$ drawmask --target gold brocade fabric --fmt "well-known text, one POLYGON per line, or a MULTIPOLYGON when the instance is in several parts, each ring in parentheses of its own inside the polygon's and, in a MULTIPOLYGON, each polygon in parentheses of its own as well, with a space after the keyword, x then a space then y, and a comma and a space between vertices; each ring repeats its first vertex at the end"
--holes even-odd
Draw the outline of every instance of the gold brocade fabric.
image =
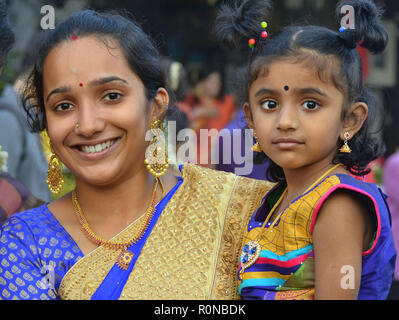
MULTIPOLYGON (((208 169, 186 163, 182 171, 183 182, 163 211, 149 237, 122 292, 120 299, 150 299, 154 300, 165 299, 238 299, 237 282, 238 258, 245 227, 250 217, 272 185, 268 182, 239 177, 232 174, 208 169)), ((62 299, 90 299, 116 261, 119 251, 99 247, 76 263, 68 272, 62 281, 59 292, 62 299)), ((113 239, 120 241, 127 240, 141 223, 137 220, 113 239)))

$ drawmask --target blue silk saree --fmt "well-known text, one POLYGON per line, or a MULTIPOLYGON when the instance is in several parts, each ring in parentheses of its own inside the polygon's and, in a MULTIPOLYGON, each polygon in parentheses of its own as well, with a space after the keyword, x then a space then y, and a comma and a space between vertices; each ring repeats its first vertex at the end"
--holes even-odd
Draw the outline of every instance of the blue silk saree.
MULTIPOLYGON (((251 214, 258 206, 271 185, 267 182, 245 178, 188 164, 181 168, 182 176, 174 187, 161 201, 157 206, 149 227, 140 241, 128 248, 133 257, 125 271, 116 264, 120 251, 101 246, 84 256, 75 242, 49 210, 46 205, 16 214, 0 226, 0 299, 70 299, 74 300, 155 299, 238 299, 236 271, 238 267, 238 257, 245 226, 251 214)), ((130 238, 141 224, 142 216, 114 237, 112 241, 123 241, 130 238)))

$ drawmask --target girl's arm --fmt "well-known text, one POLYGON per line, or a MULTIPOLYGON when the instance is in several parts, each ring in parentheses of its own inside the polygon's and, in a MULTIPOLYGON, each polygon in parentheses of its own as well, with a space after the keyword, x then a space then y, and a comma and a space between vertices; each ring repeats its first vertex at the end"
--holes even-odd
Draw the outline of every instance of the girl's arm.
POLYGON ((362 271, 362 252, 365 251, 372 238, 373 228, 372 220, 369 213, 359 200, 347 193, 341 192, 334 192, 323 204, 318 215, 313 232, 313 236, 315 257, 315 299, 357 299, 360 283, 362 271))

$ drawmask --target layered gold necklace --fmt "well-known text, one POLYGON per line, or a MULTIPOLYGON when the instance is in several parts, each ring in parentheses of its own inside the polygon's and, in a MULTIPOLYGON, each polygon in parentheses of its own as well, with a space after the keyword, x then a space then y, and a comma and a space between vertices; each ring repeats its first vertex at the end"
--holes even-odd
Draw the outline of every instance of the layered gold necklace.
POLYGON ((140 240, 148 228, 149 226, 155 211, 155 204, 156 200, 157 188, 159 182, 159 178, 156 178, 154 182, 151 201, 149 206, 144 214, 144 218, 137 233, 129 241, 123 242, 115 242, 108 240, 104 239, 95 233, 91 228, 87 220, 84 215, 77 198, 76 191, 77 190, 73 190, 72 195, 72 201, 74 210, 83 231, 87 238, 99 246, 102 245, 108 248, 118 250, 122 250, 120 254, 117 259, 117 265, 122 269, 126 271, 128 267, 134 256, 132 252, 127 249, 129 247, 140 240))

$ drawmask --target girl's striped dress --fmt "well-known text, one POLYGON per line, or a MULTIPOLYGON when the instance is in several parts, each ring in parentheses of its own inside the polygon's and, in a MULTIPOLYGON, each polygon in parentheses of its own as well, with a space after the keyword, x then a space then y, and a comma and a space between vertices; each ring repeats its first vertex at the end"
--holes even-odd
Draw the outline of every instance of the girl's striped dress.
POLYGON ((285 210, 273 227, 268 223, 260 239, 258 237, 262 226, 270 210, 280 197, 285 188, 285 184, 278 184, 265 196, 261 205, 253 214, 247 226, 243 241, 238 274, 239 280, 239 292, 243 299, 274 299, 278 300, 293 299, 313 299, 315 278, 314 267, 314 260, 318 258, 314 256, 312 233, 316 218, 321 206, 331 193, 338 189, 342 190, 360 198, 369 208, 375 222, 375 235, 369 249, 363 253, 361 282, 358 299, 386 299, 392 282, 396 253, 392 238, 390 213, 385 201, 385 196, 376 185, 362 182, 348 175, 342 174, 328 176, 313 188, 293 201, 285 210), (252 241, 258 241, 261 249, 260 254, 255 263, 247 268, 246 264, 255 251, 252 241))

